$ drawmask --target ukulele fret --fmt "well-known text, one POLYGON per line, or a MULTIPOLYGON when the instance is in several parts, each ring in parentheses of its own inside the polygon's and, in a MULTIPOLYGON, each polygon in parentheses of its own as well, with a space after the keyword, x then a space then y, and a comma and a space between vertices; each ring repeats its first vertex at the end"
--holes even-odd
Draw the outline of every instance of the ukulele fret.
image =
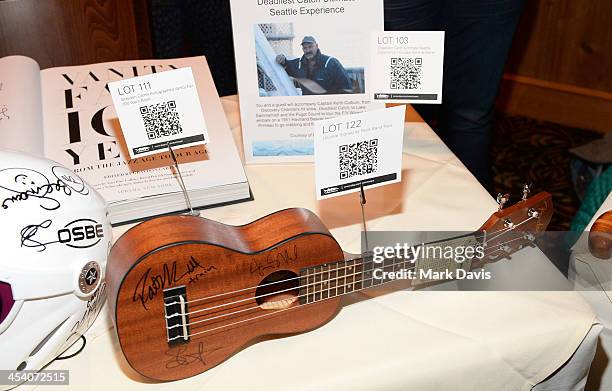
MULTIPOLYGON (((366 283, 363 278, 364 270, 364 266, 361 258, 324 264, 302 269, 299 276, 299 299, 301 304, 307 304, 339 296, 362 289, 366 283)), ((370 266, 370 275, 371 273, 371 264, 370 266)))
POLYGON ((321 300, 322 294, 322 276, 323 266, 319 266, 314 269, 315 273, 314 272, 315 277, 314 292, 314 300, 312 301, 317 301, 321 300))
POLYGON ((355 267, 354 269, 355 261, 353 260, 347 260, 346 263, 346 271, 345 292, 348 293, 353 291, 354 289, 355 275, 355 267))
POLYGON ((338 264, 336 263, 332 263, 334 264, 330 264, 330 271, 328 275, 329 284, 328 291, 328 297, 334 297, 338 295, 337 272, 338 274, 338 264))
POLYGON ((176 287, 163 290, 164 310, 168 343, 171 346, 188 342, 189 340, 189 318, 187 305, 186 288, 184 285, 176 287))
POLYGON ((326 264, 321 266, 321 277, 322 281, 321 286, 321 299, 323 300, 329 298, 329 265, 326 264))
POLYGON ((362 288, 368 288, 372 286, 373 286, 373 262, 371 257, 365 257, 363 261, 363 264, 362 269, 363 267, 362 279, 361 284, 362 282, 362 288))
POLYGON ((299 282, 299 300, 300 304, 306 304, 310 303, 310 299, 309 297, 310 293, 309 286, 309 277, 307 272, 303 271, 300 273, 299 282))
POLYGON ((344 261, 342 261, 337 263, 338 267, 337 266, 338 271, 336 281, 337 288, 336 291, 336 295, 341 295, 345 294, 346 279, 345 274, 346 276, 346 266, 344 261))

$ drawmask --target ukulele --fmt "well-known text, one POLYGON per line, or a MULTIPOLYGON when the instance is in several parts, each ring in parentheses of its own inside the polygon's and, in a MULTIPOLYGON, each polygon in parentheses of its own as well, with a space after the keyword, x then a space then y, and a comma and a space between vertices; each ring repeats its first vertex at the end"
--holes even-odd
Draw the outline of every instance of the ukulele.
MULTIPOLYGON (((108 299, 122 353, 134 370, 149 378, 164 381, 181 379, 201 373, 217 365, 247 345, 267 335, 293 334, 317 328, 331 319, 339 309, 341 296, 386 283, 391 280, 373 278, 375 269, 394 270, 415 268, 415 263, 404 259, 387 260, 381 264, 373 262, 373 256, 348 256, 315 214, 305 209, 280 210, 243 226, 232 226, 194 216, 169 216, 152 219, 133 227, 117 240, 109 255, 106 273, 108 299)), ((482 268, 485 263, 506 257, 511 253, 532 243, 526 231, 544 231, 552 215, 551 195, 547 193, 540 193, 493 214, 473 236, 484 246, 484 257, 472 260, 469 270, 482 268)))

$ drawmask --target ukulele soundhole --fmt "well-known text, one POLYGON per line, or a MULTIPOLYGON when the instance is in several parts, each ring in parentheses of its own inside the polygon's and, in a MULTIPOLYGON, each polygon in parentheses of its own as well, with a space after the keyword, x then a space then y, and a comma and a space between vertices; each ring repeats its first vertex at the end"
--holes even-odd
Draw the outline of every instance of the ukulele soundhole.
POLYGON ((299 278, 296 273, 286 270, 280 270, 269 275, 260 282, 256 291, 256 301, 259 307, 263 309, 277 310, 291 307, 297 303, 299 296, 299 278))
POLYGON ((189 319, 186 292, 186 288, 184 285, 176 287, 163 290, 164 307, 168 344, 171 346, 183 343, 187 343, 189 340, 189 319))

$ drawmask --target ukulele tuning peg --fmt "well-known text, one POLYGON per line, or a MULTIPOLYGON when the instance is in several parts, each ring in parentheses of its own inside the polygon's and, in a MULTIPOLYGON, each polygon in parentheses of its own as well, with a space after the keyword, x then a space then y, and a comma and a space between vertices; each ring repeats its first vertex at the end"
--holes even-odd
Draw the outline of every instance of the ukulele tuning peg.
POLYGON ((527 213, 529 217, 533 218, 537 218, 541 216, 540 215, 538 211, 533 208, 529 208, 527 213))
POLYGON ((523 187, 523 191, 522 198, 523 201, 527 200, 531 191, 532 183, 525 183, 523 187))
POLYGON ((525 233, 523 236, 524 239, 530 242, 534 242, 535 240, 535 235, 534 235, 530 233, 525 233))
POLYGON ((511 196, 507 193, 505 194, 499 193, 497 196, 496 200, 499 205, 499 207, 498 211, 501 211, 506 203, 509 201, 510 197, 511 196))

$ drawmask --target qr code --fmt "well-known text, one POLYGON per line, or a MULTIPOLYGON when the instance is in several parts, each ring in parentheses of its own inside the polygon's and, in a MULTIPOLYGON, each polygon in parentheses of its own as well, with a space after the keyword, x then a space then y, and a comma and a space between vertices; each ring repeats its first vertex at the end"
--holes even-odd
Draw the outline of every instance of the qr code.
POLYGON ((422 58, 391 58, 390 69, 390 89, 417 89, 420 87, 422 79, 422 58))
POLYGON ((175 101, 164 102, 140 107, 141 116, 144 122, 146 134, 149 140, 160 138, 166 136, 176 135, 182 133, 182 128, 180 123, 175 101))
POLYGON ((378 150, 378 139, 371 139, 371 140, 348 144, 339 146, 339 157, 340 179, 346 179, 355 176, 369 174, 377 171, 378 167, 378 162, 377 158, 378 150))

